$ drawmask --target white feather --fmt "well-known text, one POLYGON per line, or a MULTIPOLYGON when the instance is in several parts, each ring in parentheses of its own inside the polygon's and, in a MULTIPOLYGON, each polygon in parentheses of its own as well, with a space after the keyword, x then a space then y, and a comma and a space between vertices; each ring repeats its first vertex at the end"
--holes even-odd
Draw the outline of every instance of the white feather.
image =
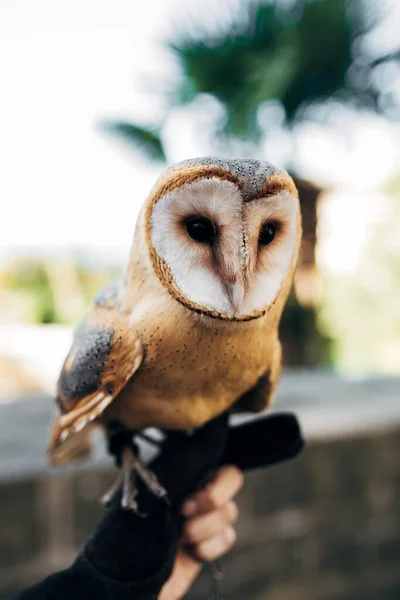
POLYGON ((225 290, 216 274, 202 264, 199 246, 189 241, 185 242, 180 235, 174 234, 177 221, 191 215, 200 215, 208 217, 220 227, 230 228, 237 232, 237 244, 239 240, 239 233, 236 222, 240 219, 242 200, 240 192, 235 184, 217 178, 201 179, 186 185, 162 197, 154 207, 152 217, 152 243, 161 258, 165 260, 169 267, 176 283, 182 291, 183 295, 191 301, 209 310, 215 310, 222 313, 228 313, 232 310, 225 290))
POLYGON ((277 219, 284 220, 286 224, 285 236, 275 245, 271 245, 271 249, 268 254, 267 268, 257 273, 252 289, 245 299, 239 314, 248 314, 256 310, 261 310, 275 299, 286 277, 296 247, 297 237, 297 199, 287 191, 284 191, 271 198, 251 201, 246 206, 248 227, 256 225, 258 232, 260 224, 255 221, 255 214, 259 211, 262 215, 262 221, 277 219))
POLYGON ((257 264, 259 271, 253 274, 251 289, 247 293, 237 315, 247 315, 264 308, 275 299, 287 274, 295 250, 297 238, 297 199, 286 190, 275 196, 251 201, 244 203, 239 190, 234 183, 215 178, 197 180, 163 196, 154 206, 151 222, 151 236, 153 245, 158 254, 168 265, 175 281, 185 298, 206 309, 233 315, 226 287, 213 269, 209 260, 209 248, 195 243, 183 232, 182 221, 191 216, 200 215, 211 219, 223 233, 225 253, 224 259, 234 266, 237 271, 248 268, 253 254, 258 252, 258 236, 261 225, 266 219, 277 220, 285 224, 285 233, 277 242, 261 251, 267 252, 266 259, 257 264))

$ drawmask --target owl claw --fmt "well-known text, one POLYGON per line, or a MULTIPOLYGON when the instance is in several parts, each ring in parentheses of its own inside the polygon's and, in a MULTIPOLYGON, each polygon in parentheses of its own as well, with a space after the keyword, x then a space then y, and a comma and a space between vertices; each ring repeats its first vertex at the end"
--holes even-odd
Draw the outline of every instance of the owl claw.
POLYGON ((158 498, 167 500, 167 490, 161 485, 156 476, 152 471, 150 471, 140 458, 129 448, 127 449, 130 454, 130 460, 132 469, 140 478, 149 490, 158 498))
POLYGON ((125 510, 130 510, 134 512, 137 516, 143 517, 147 516, 145 514, 140 512, 136 498, 138 492, 136 484, 136 473, 132 472, 129 464, 124 461, 123 466, 123 479, 122 490, 121 507, 125 510))
POLYGON ((138 504, 136 497, 138 493, 137 482, 137 477, 141 480, 153 495, 162 500, 170 507, 170 504, 166 490, 159 482, 155 474, 147 467, 130 446, 126 446, 121 453, 122 473, 111 487, 102 498, 102 503, 107 506, 111 504, 118 494, 122 491, 121 500, 121 507, 125 510, 131 510, 139 516, 144 517, 147 516, 139 511, 138 504))
POLYGON ((100 500, 103 505, 107 507, 110 505, 120 491, 122 484, 122 477, 120 474, 118 477, 112 485, 107 491, 101 498, 100 500))

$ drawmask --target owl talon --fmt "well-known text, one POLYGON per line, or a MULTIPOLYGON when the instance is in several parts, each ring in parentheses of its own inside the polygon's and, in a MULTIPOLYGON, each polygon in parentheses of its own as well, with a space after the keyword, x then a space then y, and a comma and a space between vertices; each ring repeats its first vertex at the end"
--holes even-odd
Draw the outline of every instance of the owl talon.
POLYGON ((130 458, 132 467, 134 471, 140 478, 146 486, 157 498, 165 500, 169 505, 167 494, 167 490, 161 485, 156 476, 153 472, 149 470, 142 460, 129 449, 131 456, 130 458))
POLYGON ((146 515, 140 512, 136 498, 138 492, 136 480, 139 476, 146 486, 156 497, 164 500, 169 507, 170 505, 165 488, 159 483, 157 478, 137 456, 131 447, 125 447, 122 452, 121 460, 122 464, 122 473, 111 487, 102 498, 102 503, 107 506, 113 501, 122 488, 121 507, 125 510, 131 510, 137 515, 144 518, 146 515))
POLYGON ((133 512, 138 516, 144 519, 147 515, 146 514, 139 511, 138 505, 137 501, 132 498, 126 498, 124 502, 124 498, 121 503, 121 507, 125 510, 128 510, 133 512))
POLYGON ((101 498, 100 501, 104 506, 108 507, 112 502, 120 491, 122 484, 122 477, 120 474, 118 477, 112 485, 101 498))
POLYGON ((122 492, 121 507, 125 510, 129 510, 133 511, 136 515, 142 517, 147 516, 142 513, 139 510, 138 504, 136 500, 137 493, 138 491, 136 485, 136 474, 132 472, 128 463, 124 461, 123 472, 123 487, 122 492))

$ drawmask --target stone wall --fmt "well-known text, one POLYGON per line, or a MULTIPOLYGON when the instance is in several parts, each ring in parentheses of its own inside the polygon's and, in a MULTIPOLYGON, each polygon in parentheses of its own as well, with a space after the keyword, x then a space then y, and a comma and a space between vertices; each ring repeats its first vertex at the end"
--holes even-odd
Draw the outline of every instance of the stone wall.
MULTIPOLYGON (((311 442, 302 455, 294 461, 270 469, 249 474, 239 500, 241 516, 238 526, 239 539, 236 548, 223 562, 226 574, 223 586, 226 600, 399 600, 400 593, 400 427, 345 438, 311 442)), ((94 471, 0 482, 0 600, 7 599, 24 586, 69 563, 92 530, 102 510, 97 499, 115 476, 112 472, 98 469, 94 471)), ((207 578, 203 576, 189 597, 193 600, 208 598, 207 578)))

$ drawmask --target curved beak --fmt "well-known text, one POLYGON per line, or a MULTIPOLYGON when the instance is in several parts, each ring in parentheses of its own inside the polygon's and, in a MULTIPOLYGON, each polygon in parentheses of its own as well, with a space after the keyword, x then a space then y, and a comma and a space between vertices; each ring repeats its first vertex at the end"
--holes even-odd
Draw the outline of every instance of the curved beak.
POLYGON ((236 280, 238 281, 232 282, 227 284, 227 292, 229 299, 231 305, 234 313, 238 312, 243 302, 245 293, 244 283, 240 280, 236 280))

